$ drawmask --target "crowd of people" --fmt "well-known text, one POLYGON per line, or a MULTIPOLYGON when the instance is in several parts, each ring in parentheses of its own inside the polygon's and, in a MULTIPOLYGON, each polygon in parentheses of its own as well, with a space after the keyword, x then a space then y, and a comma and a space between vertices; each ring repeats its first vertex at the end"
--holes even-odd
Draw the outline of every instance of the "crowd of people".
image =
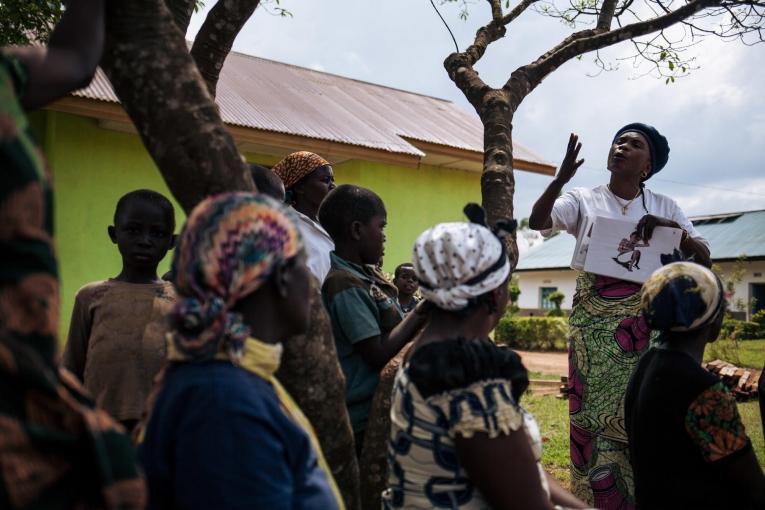
POLYGON ((122 269, 113 277, 85 285, 77 294, 63 354, 57 354, 58 287, 51 205, 53 196, 43 158, 31 137, 25 113, 86 84, 95 71, 103 38, 102 2, 71 2, 47 47, 5 48, 0 54, 0 157, 3 162, 0 219, 0 508, 214 509, 257 508, 328 509, 360 508, 547 509, 765 508, 765 480, 729 389, 700 366, 705 346, 716 339, 726 310, 723 285, 710 268, 710 247, 672 199, 646 189, 645 182, 668 163, 669 142, 653 127, 635 122, 618 130, 608 153, 609 184, 561 192, 582 163, 574 134, 556 177, 534 206, 529 225, 548 235, 564 229, 582 242, 591 217, 601 215, 633 220, 637 237, 648 242, 657 225, 681 229, 680 260, 663 266, 641 285, 580 271, 572 314, 569 357, 571 493, 544 471, 541 462, 543 442, 536 419, 521 406, 529 375, 517 353, 491 341, 491 332, 507 311, 512 264, 506 247, 515 223, 506 219, 490 225, 482 208, 472 203, 463 208, 468 221, 436 224, 418 236, 409 259, 398 265, 391 281, 380 269, 385 244, 386 206, 374 191, 350 184, 336 186, 331 163, 313 152, 293 152, 271 169, 253 164, 250 171, 258 192, 231 192, 208 197, 194 208, 177 236, 173 206, 166 196, 151 190, 129 191, 117 203, 108 235, 122 257, 122 269), (316 361, 300 357, 309 342, 323 342, 329 361, 323 370, 345 385, 339 394, 281 382, 281 374, 316 361), (172 252, 171 271, 160 276, 158 266, 172 252), (329 448, 333 436, 348 437, 343 449, 329 448), (328 420, 315 408, 338 409, 328 420))

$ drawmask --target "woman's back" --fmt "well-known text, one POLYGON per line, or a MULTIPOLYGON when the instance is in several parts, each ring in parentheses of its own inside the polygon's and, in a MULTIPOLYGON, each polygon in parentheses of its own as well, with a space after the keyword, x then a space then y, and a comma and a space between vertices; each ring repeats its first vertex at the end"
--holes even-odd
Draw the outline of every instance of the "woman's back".
POLYGON ((336 508, 336 503, 306 432, 285 413, 270 382, 229 362, 210 361, 203 363, 185 363, 172 366, 166 373, 162 389, 157 398, 140 452, 151 494, 150 508, 278 508, 313 509, 336 508))
POLYGON ((654 348, 649 351, 638 364, 627 389, 625 404, 626 424, 630 450, 630 459, 634 470, 637 507, 649 509, 678 508, 710 509, 729 508, 747 508, 746 495, 737 493, 725 482, 726 464, 734 457, 752 449, 737 410, 734 398, 716 377, 703 369, 694 359, 682 352, 654 348))
POLYGON ((468 439, 476 433, 484 433, 493 438, 525 429, 537 462, 541 457, 541 441, 536 423, 518 404, 518 399, 528 384, 526 372, 516 354, 509 350, 501 348, 484 339, 453 339, 428 343, 418 348, 400 370, 394 385, 391 415, 392 422, 389 446, 389 483, 384 498, 385 508, 440 508, 467 509, 488 507, 488 503, 472 482, 460 462, 454 441, 457 434, 468 439))

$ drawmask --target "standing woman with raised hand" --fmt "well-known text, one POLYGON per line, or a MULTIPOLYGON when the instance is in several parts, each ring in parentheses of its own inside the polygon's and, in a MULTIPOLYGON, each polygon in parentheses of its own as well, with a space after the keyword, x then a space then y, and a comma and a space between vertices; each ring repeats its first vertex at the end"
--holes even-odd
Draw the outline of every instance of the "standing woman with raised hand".
POLYGON ((133 446, 121 427, 102 410, 96 408, 72 373, 57 367, 57 338, 59 303, 58 271, 54 248, 52 191, 43 155, 33 139, 25 112, 42 106, 90 83, 101 55, 104 33, 104 6, 102 0, 70 0, 47 46, 0 48, 0 464, 0 509, 65 509, 80 508, 136 510, 145 508, 145 487, 137 471, 133 446))
POLYGON ((230 193, 207 198, 190 213, 174 255, 172 272, 179 300, 172 314, 168 345, 168 365, 154 394, 141 453, 150 492, 150 509, 191 509, 286 508, 312 510, 345 508, 309 421, 273 375, 279 367, 282 350, 281 341, 308 329, 310 281, 302 243, 291 211, 264 194, 230 193))
MULTIPOLYGON (((649 345, 650 331, 640 313, 640 284, 583 272, 583 265, 576 255, 571 267, 580 271, 572 312, 569 318, 569 398, 572 493, 597 507, 607 509, 629 509, 635 506, 633 474, 628 458, 623 401, 628 380, 636 364, 649 345)), ((546 237, 561 229, 578 238, 575 254, 579 253, 586 226, 597 216, 635 221, 638 236, 648 242, 656 226, 681 228, 683 232, 680 247, 684 255, 706 266, 711 266, 708 245, 673 199, 645 188, 645 182, 666 165, 669 153, 668 141, 653 126, 634 122, 618 130, 608 151, 607 168, 610 173, 609 183, 592 188, 575 188, 560 195, 563 188, 572 178, 583 161, 577 158, 581 146, 576 135, 571 135, 564 160, 555 178, 535 204, 529 222, 531 228, 541 231, 546 237)))

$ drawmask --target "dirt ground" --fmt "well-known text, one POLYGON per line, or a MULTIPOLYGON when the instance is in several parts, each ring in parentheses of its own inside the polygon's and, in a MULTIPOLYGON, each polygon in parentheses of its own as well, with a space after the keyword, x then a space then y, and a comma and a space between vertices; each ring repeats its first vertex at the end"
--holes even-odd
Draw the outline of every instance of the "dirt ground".
POLYGON ((521 357, 524 365, 530 371, 559 376, 563 376, 568 374, 568 360, 567 353, 553 352, 538 352, 515 350, 521 357))

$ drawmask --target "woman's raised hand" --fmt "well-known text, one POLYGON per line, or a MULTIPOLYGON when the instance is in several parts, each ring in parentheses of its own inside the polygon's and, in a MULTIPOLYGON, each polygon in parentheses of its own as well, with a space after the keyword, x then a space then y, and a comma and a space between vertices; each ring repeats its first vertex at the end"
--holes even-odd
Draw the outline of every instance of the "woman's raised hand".
POLYGON ((583 163, 584 159, 577 160, 578 155, 582 145, 578 140, 578 136, 571 132, 568 144, 566 154, 555 178, 565 184, 574 176, 577 170, 583 163))

